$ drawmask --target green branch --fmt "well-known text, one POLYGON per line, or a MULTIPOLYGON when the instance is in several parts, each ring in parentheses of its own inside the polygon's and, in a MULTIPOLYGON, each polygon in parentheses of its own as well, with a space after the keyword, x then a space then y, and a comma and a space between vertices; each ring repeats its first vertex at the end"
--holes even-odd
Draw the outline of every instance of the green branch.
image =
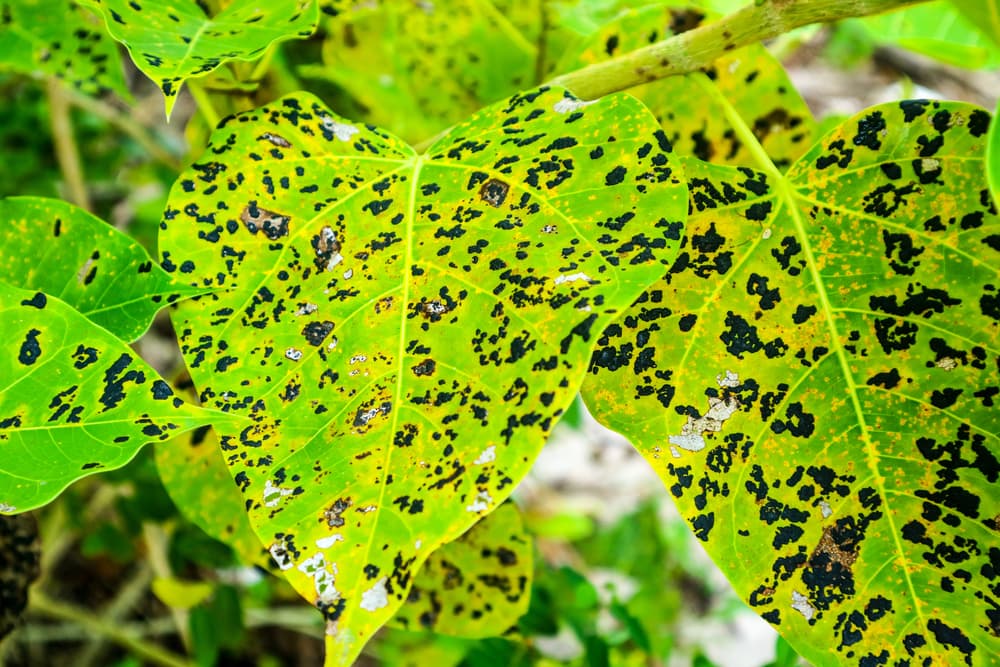
POLYGON ((68 98, 62 82, 51 76, 46 82, 46 90, 49 106, 51 130, 57 159, 67 190, 67 198, 76 205, 88 211, 92 210, 89 194, 87 190, 71 119, 68 98))
POLYGON ((784 34, 796 27, 880 13, 928 0, 759 0, 719 20, 607 61, 588 66, 556 77, 549 83, 567 88, 582 99, 589 100, 666 77, 693 72, 708 66, 727 52, 784 34))

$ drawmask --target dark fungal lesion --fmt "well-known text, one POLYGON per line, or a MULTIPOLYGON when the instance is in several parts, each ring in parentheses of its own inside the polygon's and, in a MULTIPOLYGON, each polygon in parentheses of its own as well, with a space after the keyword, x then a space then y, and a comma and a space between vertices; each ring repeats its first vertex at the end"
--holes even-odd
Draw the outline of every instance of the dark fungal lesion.
POLYGON ((291 218, 282 214, 258 207, 256 200, 249 202, 241 213, 240 218, 250 232, 255 235, 261 230, 268 239, 273 241, 288 235, 291 218))
POLYGON ((479 195, 482 200, 494 207, 500 207, 504 202, 511 187, 505 182, 495 178, 487 181, 480 187, 479 195))

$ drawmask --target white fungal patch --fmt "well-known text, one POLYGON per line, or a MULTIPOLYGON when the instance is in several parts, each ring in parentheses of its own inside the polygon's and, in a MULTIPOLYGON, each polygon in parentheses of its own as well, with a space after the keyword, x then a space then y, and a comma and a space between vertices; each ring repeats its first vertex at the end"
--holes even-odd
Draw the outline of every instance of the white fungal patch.
POLYGON ((940 161, 934 158, 924 157, 921 162, 922 171, 926 173, 929 172, 940 171, 940 161))
POLYGON ((328 350, 332 350, 336 348, 339 341, 339 339, 336 336, 332 337, 331 341, 327 346, 328 350))
POLYGON ((739 375, 731 371, 727 370, 725 372, 725 376, 717 375, 716 380, 719 387, 726 387, 731 388, 739 385, 739 375))
POLYGON ((363 354, 359 354, 351 357, 348 363, 352 365, 354 364, 363 362, 367 361, 367 356, 363 354))
POLYGON ((566 98, 564 98, 555 103, 553 109, 555 112, 564 114, 571 113, 596 102, 596 100, 588 101, 566 98))
POLYGON ((344 123, 338 123, 328 116, 323 116, 322 120, 322 124, 325 129, 333 133, 336 138, 343 142, 350 141, 353 136, 359 133, 359 129, 352 125, 344 123))
POLYGON ((948 357, 943 357, 943 358, 935 362, 935 366, 946 371, 950 371, 958 367, 958 363, 954 358, 948 357))
POLYGON ((343 273, 343 277, 346 281, 347 280, 351 279, 353 276, 353 269, 348 269, 343 273))
POLYGON ((16 507, 5 503, 0 502, 0 513, 12 513, 16 512, 16 507))
POLYGON ((317 305, 312 303, 303 304, 295 311, 295 315, 301 316, 310 314, 314 312, 318 309, 317 305))
POLYGON ((83 284, 87 278, 92 267, 96 259, 92 256, 84 263, 78 271, 76 275, 76 279, 78 283, 83 284))
MULTIPOLYGON (((680 434, 669 436, 668 441, 672 444, 689 451, 699 451, 705 447, 704 432, 720 432, 725 421, 739 409, 739 402, 734 396, 723 399, 715 397, 708 397, 709 409, 705 415, 696 419, 690 416, 684 425, 680 434)), ((718 382, 729 381, 729 371, 727 371, 727 379, 722 381, 721 376, 718 382)))
POLYGON ((303 355, 302 351, 290 346, 285 352, 285 357, 293 361, 299 361, 303 355))
POLYGON ((294 493, 293 489, 284 488, 276 485, 270 480, 266 480, 263 495, 263 501, 265 506, 270 507, 276 507, 279 503, 281 499, 294 493))
POLYGON ((824 519, 830 517, 832 514, 832 509, 828 503, 824 500, 820 500, 819 505, 822 516, 824 519))
POLYGON ((269 548, 269 552, 272 558, 279 568, 281 570, 287 570, 292 568, 294 564, 284 542, 283 541, 272 544, 269 548))
POLYGON ((338 570, 336 564, 326 562, 324 553, 318 551, 313 556, 299 564, 297 569, 313 579, 318 600, 325 603, 331 603, 340 598, 340 593, 334 586, 338 570))
POLYGON ((422 541, 420 539, 416 540, 414 547, 416 551, 420 549, 422 545, 422 541))
POLYGON ((557 233, 558 229, 556 225, 547 224, 542 227, 542 232, 548 234, 557 233))
POLYGON ((476 465, 483 465, 495 461, 496 457, 495 450, 495 446, 491 445, 484 450, 473 462, 476 465))
POLYGON ((388 597, 386 587, 387 577, 382 577, 369 589, 362 593, 361 608, 371 613, 388 605, 388 597))
POLYGON ((762 239, 766 240, 770 238, 772 234, 772 230, 771 228, 767 228, 763 230, 762 235, 762 239))
POLYGON ((592 278, 582 272, 571 274, 563 274, 554 278, 554 283, 558 285, 579 280, 586 282, 590 282, 592 278))
POLYGON ((369 513, 375 511, 376 507, 375 505, 369 505, 362 507, 357 510, 363 513, 369 513))
POLYGON ((791 607, 802 614, 807 621, 811 620, 815 614, 816 610, 811 604, 806 596, 802 595, 797 591, 793 591, 791 607))
POLYGON ((480 512, 488 510, 493 500, 489 494, 485 491, 480 491, 471 505, 467 506, 467 512, 480 512))
POLYGON ((316 540, 316 546, 321 549, 327 549, 339 542, 344 541, 343 535, 336 533, 316 540))

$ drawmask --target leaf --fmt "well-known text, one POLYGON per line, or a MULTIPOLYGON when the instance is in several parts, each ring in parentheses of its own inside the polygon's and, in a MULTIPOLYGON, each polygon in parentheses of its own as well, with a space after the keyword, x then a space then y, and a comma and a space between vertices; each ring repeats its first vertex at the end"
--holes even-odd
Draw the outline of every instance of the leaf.
MULTIPOLYGON (((182 515, 210 536, 231 547, 245 563, 269 567, 271 560, 264 546, 254 532, 244 509, 242 498, 229 472, 219 446, 218 437, 210 425, 205 425, 155 447, 156 466, 165 489, 182 515)), ((194 398, 195 394, 189 377, 185 377, 176 387, 185 397, 194 398)))
POLYGON ((951 4, 955 6, 960 13, 964 15, 970 24, 976 27, 996 44, 1000 46, 1000 2, 996 0, 951 0, 951 4))
MULTIPOLYGON (((1000 201, 1000 128, 1000 123, 991 123, 988 133, 986 153, 986 169, 989 188, 993 198, 994 206, 1000 201)), ((1000 102, 994 112, 994 117, 1000 116, 1000 102)))
POLYGON ((502 501, 528 469, 559 415, 569 406, 583 374, 595 333, 661 272, 674 253, 686 211, 686 191, 669 158, 669 146, 644 108, 628 96, 611 96, 589 106, 553 89, 522 94, 482 111, 458 126, 422 156, 381 130, 351 124, 328 111, 312 96, 300 94, 228 120, 216 130, 204 158, 179 177, 169 198, 159 245, 176 263, 192 261, 191 284, 212 281, 220 292, 178 305, 175 320, 182 350, 204 404, 252 418, 253 428, 219 432, 225 457, 244 495, 252 523, 291 583, 328 615, 328 660, 347 663, 404 599, 414 571, 437 545, 452 540, 502 501))
MULTIPOLYGON (((61 200, 36 197, 0 198, 0 250, 6 260, 0 264, 0 280, 24 289, 37 290, 58 298, 98 325, 125 341, 135 341, 147 330, 153 317, 160 308, 181 298, 205 292, 176 281, 149 257, 145 250, 132 239, 84 210, 61 200)), ((182 274, 187 267, 179 267, 182 274)))
POLYGON ((90 13, 71 0, 17 0, 0 3, 0 68, 7 69, 34 76, 53 76, 84 93, 97 96, 112 91, 127 100, 131 98, 124 81, 122 66, 117 47, 90 13))
POLYGON ((527 611, 533 570, 533 546, 530 536, 525 532, 518 509, 513 503, 507 502, 474 524, 465 534, 435 550, 419 570, 407 599, 392 620, 392 624, 405 629, 415 630, 422 629, 464 638, 481 638, 498 636, 515 627, 519 618, 527 611))
MULTIPOLYGON (((364 121, 379 125, 412 142, 425 140, 484 106, 535 84, 536 41, 525 36, 507 13, 501 11, 491 2, 483 0, 440 0, 434 3, 385 2, 365 3, 356 8, 342 2, 329 3, 340 7, 338 15, 327 21, 328 38, 323 43, 323 65, 302 68, 302 75, 330 80, 348 92, 368 111, 364 121)), ((522 23, 524 10, 532 6, 519 2, 513 16, 522 23)))
MULTIPOLYGON (((969 20, 947 0, 938 0, 893 12, 857 19, 880 44, 893 44, 957 67, 972 69, 997 66, 1000 62, 1000 45, 992 41, 984 31, 977 27, 977 23, 969 20)), ((977 4, 982 4, 984 0, 977 0, 977 4)))
POLYGON ((212 583, 200 581, 186 581, 171 577, 166 578, 156 578, 152 581, 151 590, 158 599, 169 607, 176 609, 189 609, 201 603, 211 595, 215 587, 212 583))
MULTIPOLYGON (((734 52, 718 60, 708 71, 712 84, 734 106, 779 167, 786 168, 809 146, 814 137, 815 123, 809 110, 780 64, 763 46, 755 45, 734 52)), ((695 156, 702 160, 720 164, 739 165, 754 164, 750 148, 734 136, 720 104, 692 87, 692 75, 671 77, 633 88, 629 92, 645 103, 658 119, 679 154, 695 156)), ((566 55, 559 65, 560 71, 567 71, 604 61, 696 27, 704 21, 706 14, 698 10, 656 6, 648 6, 622 12, 566 55)))
MULTIPOLYGON (((685 247, 663 281, 649 289, 599 340, 583 395, 596 417, 627 436, 656 469, 700 540, 742 597, 814 665, 990 664, 1000 650, 996 597, 1000 594, 998 463, 1000 295, 997 291, 998 218, 986 192, 983 159, 989 114, 966 104, 907 101, 870 108, 824 137, 782 176, 757 147, 760 171, 684 161, 694 204, 685 247)), ((730 108, 727 115, 742 138, 751 133, 730 108)))
POLYGON ((0 356, 0 452, 0 513, 24 512, 49 502, 72 482, 95 472, 122 467, 146 442, 161 441, 212 420, 212 414, 182 402, 162 380, 123 343, 62 302, 39 292, 24 291, 0 282, 0 319, 5 325, 0 356))
POLYGON ((207 15, 203 4, 194 0, 160 0, 153 2, 138 0, 81 0, 97 9, 103 14, 109 33, 127 47, 136 66, 161 89, 165 97, 166 113, 169 118, 180 89, 185 80, 208 74, 223 64, 234 60, 251 61, 261 57, 269 46, 277 42, 311 36, 316 27, 318 16, 315 0, 271 0, 265 4, 248 0, 233 0, 213 17, 207 15))

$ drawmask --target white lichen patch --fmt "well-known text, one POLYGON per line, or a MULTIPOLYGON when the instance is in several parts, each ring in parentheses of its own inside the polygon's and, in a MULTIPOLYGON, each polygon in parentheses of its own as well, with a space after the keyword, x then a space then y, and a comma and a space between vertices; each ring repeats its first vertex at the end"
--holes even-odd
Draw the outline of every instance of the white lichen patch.
POLYGON ((571 282, 579 281, 590 282, 591 278, 586 274, 582 272, 560 275, 554 278, 554 284, 558 285, 571 282))
POLYGON ((479 492, 473 502, 467 508, 467 512, 480 512, 488 510, 493 500, 491 496, 485 491, 479 491, 479 492))
POLYGON ((338 542, 344 541, 343 535, 336 533, 316 540, 316 546, 321 549, 327 549, 329 548, 338 542))
MULTIPOLYGON (((704 432, 720 432, 725 421, 731 417, 739 408, 739 401, 734 397, 723 398, 709 397, 709 409, 703 417, 695 418, 689 416, 679 435, 671 435, 668 439, 669 443, 690 451, 699 451, 705 447, 704 432)), ((727 370, 727 379, 730 374, 727 370)), ((719 379, 720 383, 726 380, 719 379)))
POLYGON ((298 565, 297 570, 313 579, 318 600, 325 603, 331 603, 340 598, 340 593, 334 586, 338 570, 335 563, 327 564, 324 553, 318 552, 298 565))
POLYGON ((491 445, 484 450, 473 462, 476 465, 483 465, 492 462, 496 460, 495 446, 491 445))
POLYGON ((369 589, 363 592, 360 605, 362 609, 372 612, 385 607, 388 605, 388 598, 386 586, 387 577, 382 577, 369 589))
POLYGON ((832 514, 832 509, 828 503, 824 500, 820 500, 819 503, 821 514, 824 519, 830 517, 832 514))
POLYGON ((810 602, 807 597, 801 594, 797 591, 793 591, 791 607, 802 614, 807 621, 811 620, 815 614, 816 610, 810 602))
POLYGON ((285 352, 285 357, 293 361, 299 361, 303 355, 302 351, 298 349, 293 347, 288 347, 285 352))
POLYGON ((352 125, 344 123, 338 123, 328 116, 322 117, 322 124, 325 129, 333 133, 336 138, 343 142, 350 141, 353 136, 359 133, 359 129, 352 125))
POLYGON ((555 112, 564 114, 571 113, 596 102, 596 100, 587 101, 567 98, 564 98, 555 103, 553 109, 555 112))
POLYGON ((739 385, 739 374, 726 370, 724 376, 720 375, 716 375, 716 381, 719 387, 724 387, 731 388, 739 385))
POLYGON ((294 493, 293 489, 284 488, 276 485, 270 480, 266 480, 263 495, 263 501, 265 506, 270 507, 276 507, 279 503, 281 499, 294 493))

